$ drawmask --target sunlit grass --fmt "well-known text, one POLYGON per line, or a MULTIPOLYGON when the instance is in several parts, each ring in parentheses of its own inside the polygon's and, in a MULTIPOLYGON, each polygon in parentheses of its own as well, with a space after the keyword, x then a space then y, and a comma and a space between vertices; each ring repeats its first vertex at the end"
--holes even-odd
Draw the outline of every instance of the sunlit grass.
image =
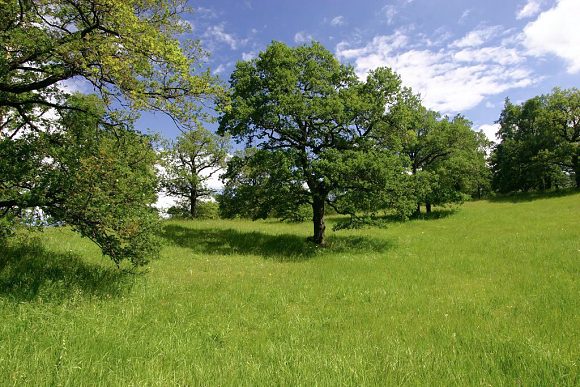
POLYGON ((310 224, 214 220, 164 223, 162 259, 152 262, 145 273, 118 271, 94 246, 65 229, 50 229, 37 236, 42 244, 24 243, 0 250, 0 384, 14 385, 147 385, 230 385, 366 385, 415 384, 434 385, 579 385, 580 343, 580 194, 556 197, 469 203, 443 218, 389 224, 387 228, 328 232, 328 248, 317 248, 304 241, 311 231, 310 224))

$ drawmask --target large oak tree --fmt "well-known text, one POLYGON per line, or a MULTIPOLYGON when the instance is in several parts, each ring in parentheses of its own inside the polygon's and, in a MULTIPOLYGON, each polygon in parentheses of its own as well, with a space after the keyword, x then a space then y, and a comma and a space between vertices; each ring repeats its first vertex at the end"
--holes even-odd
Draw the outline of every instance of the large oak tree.
POLYGON ((297 211, 305 204, 311 205, 313 216, 313 234, 311 239, 317 244, 323 244, 325 227, 324 216, 326 204, 338 211, 355 216, 360 212, 373 212, 384 206, 390 194, 397 192, 398 179, 404 175, 400 159, 395 153, 395 146, 388 141, 389 131, 386 117, 401 91, 400 78, 389 69, 381 68, 370 73, 365 81, 360 81, 351 67, 342 64, 327 50, 318 43, 292 48, 278 42, 274 42, 254 60, 239 62, 231 77, 231 109, 220 117, 220 130, 257 149, 234 158, 226 175, 226 186, 222 202, 235 202, 239 211, 257 217, 266 217, 273 209, 279 212, 297 211))

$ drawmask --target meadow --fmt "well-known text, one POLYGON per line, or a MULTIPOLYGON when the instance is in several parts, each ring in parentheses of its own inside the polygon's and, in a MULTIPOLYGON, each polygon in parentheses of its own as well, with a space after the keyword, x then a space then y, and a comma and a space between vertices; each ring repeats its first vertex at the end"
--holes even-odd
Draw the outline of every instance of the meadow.
POLYGON ((439 209, 432 217, 402 222, 389 222, 386 227, 328 232, 329 247, 319 248, 304 241, 311 232, 311 223, 289 224, 271 220, 254 222, 242 220, 167 221, 163 224, 162 256, 142 271, 118 270, 92 243, 61 227, 23 237, 0 250, 0 385, 361 385, 580 385, 580 193, 550 197, 530 196, 471 202, 454 209, 439 209))

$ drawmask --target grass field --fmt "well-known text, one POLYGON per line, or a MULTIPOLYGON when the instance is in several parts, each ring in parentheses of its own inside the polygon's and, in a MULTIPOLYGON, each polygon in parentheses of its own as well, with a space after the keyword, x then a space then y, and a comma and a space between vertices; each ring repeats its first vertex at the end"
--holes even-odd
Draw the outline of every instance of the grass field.
POLYGON ((286 224, 275 222, 226 221, 168 222, 164 224, 162 258, 150 264, 147 272, 136 274, 118 270, 89 242, 64 229, 50 229, 36 236, 42 243, 20 242, 0 251, 0 385, 346 385, 580 385, 580 193, 551 198, 533 197, 468 203, 455 211, 441 212, 439 218, 390 224, 386 227, 327 233, 330 246, 319 250, 303 241, 311 230, 310 223, 286 224))

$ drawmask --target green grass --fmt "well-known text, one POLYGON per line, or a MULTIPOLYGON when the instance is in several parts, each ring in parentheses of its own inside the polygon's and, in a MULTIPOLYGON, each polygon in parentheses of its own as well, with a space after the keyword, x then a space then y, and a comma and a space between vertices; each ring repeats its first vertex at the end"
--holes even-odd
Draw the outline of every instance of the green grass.
POLYGON ((317 248, 303 241, 310 233, 311 224, 235 221, 166 222, 164 226, 162 259, 151 263, 146 273, 119 271, 89 242, 64 229, 49 229, 39 235, 40 243, 22 241, 0 251, 0 385, 9 385, 363 385, 580 385, 580 193, 543 199, 482 201, 469 203, 439 219, 392 223, 388 227, 328 233, 329 248, 317 248))

